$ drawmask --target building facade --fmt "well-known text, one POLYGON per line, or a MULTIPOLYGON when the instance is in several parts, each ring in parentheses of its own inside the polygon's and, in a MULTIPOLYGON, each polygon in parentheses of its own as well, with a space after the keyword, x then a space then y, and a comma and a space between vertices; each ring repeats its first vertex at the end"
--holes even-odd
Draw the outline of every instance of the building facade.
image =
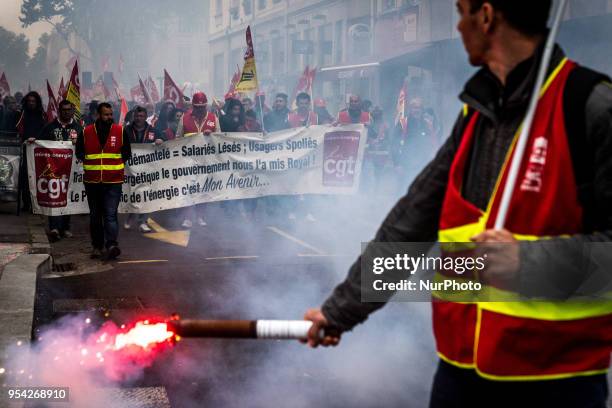
MULTIPOLYGON (((356 93, 383 107, 387 115, 393 114, 398 93, 404 83, 407 88, 409 98, 417 96, 424 99, 426 106, 435 107, 443 123, 452 123, 459 107, 457 96, 463 84, 474 68, 469 66, 456 28, 458 17, 455 0, 211 0, 209 32, 210 52, 210 80, 212 92, 219 98, 227 91, 231 76, 238 68, 242 68, 246 26, 250 25, 253 35, 260 87, 268 93, 282 91, 292 95, 298 79, 306 66, 318 67, 312 96, 325 98, 332 111, 343 107, 349 94, 356 93)), ((570 0, 565 23, 560 38, 570 43, 581 36, 571 32, 573 25, 579 24, 583 36, 593 21, 599 27, 593 35, 604 41, 611 37, 601 34, 612 11, 612 0, 570 0)), ((596 58, 596 68, 606 70, 609 58, 599 51, 605 48, 595 47, 597 57, 587 57, 587 63, 596 58)), ((580 56, 588 51, 583 47, 576 47, 580 56)))

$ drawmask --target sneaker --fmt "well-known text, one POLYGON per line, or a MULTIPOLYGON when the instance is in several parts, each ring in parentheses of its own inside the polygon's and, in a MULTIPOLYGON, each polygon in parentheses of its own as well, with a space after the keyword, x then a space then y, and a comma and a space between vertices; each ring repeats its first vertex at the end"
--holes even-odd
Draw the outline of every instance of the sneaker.
POLYGON ((63 235, 64 238, 71 238, 73 237, 73 233, 69 230, 65 230, 62 235, 63 235))
POLYGON ((294 221, 296 220, 296 215, 293 213, 289 213, 288 218, 289 220, 294 221))
POLYGON ((186 219, 186 221, 185 219, 181 225, 184 228, 191 228, 193 224, 191 220, 186 219))
POLYGON ((207 224, 203 218, 201 217, 199 217, 197 221, 199 226, 203 226, 202 227, 207 225, 207 224))
POLYGON ((306 217, 306 220, 310 222, 315 222, 317 221, 315 217, 310 213, 308 213, 306 217))
POLYGON ((51 242, 55 242, 59 240, 60 240, 61 237, 59 231, 56 229, 51 229, 49 233, 49 238, 51 242))
POLYGON ((139 231, 142 233, 147 233, 152 232, 152 230, 148 225, 146 222, 145 223, 141 223, 139 226, 139 231))
POLYGON ((108 250, 106 259, 111 260, 113 260, 117 258, 121 253, 121 251, 119 247, 117 246, 111 246, 108 250))
POLYGON ((125 230, 129 230, 131 229, 131 225, 130 222, 126 221, 123 226, 125 230))
POLYGON ((90 258, 93 259, 97 259, 102 258, 102 254, 103 255, 102 249, 97 248, 93 248, 92 253, 91 251, 90 258))

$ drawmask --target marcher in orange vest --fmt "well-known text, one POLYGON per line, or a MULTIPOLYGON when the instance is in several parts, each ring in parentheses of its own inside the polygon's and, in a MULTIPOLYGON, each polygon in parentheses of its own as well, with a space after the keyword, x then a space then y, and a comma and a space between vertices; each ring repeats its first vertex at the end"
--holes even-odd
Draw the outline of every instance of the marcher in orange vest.
MULTIPOLYGON (((605 407, 608 391, 606 376, 612 349, 612 303, 604 293, 595 297, 583 287, 591 273, 582 266, 596 261, 584 258, 585 244, 609 242, 612 238, 612 156, 612 101, 612 88, 604 83, 610 79, 568 60, 559 46, 555 46, 530 132, 503 229, 495 229, 495 222, 518 136, 544 50, 551 1, 458 0, 458 28, 471 63, 482 67, 467 83, 460 99, 466 104, 450 136, 431 163, 418 175, 407 193, 392 210, 375 237, 374 242, 423 242, 417 251, 402 254, 418 258, 437 239, 448 255, 447 242, 463 252, 476 245, 491 249, 480 277, 490 301, 449 296, 457 293, 432 292, 433 325, 439 361, 431 394, 430 407, 605 407), (585 299, 575 299, 576 289, 585 299)), ((348 276, 319 309, 308 310, 304 318, 314 322, 308 337, 309 345, 338 345, 341 333, 352 329, 391 298, 394 292, 378 293, 378 303, 362 303, 378 292, 366 282, 371 272, 362 269, 361 258, 351 268, 348 276), (317 336, 322 327, 331 330, 321 339, 317 336)), ((450 273, 461 282, 460 271, 451 267, 450 273)), ((402 280, 410 274, 387 272, 402 280)), ((599 265, 609 275, 610 265, 599 265)))
POLYGON ((336 123, 339 124, 356 124, 360 123, 368 125, 371 121, 369 112, 363 110, 361 98, 357 95, 351 95, 349 98, 349 104, 348 109, 340 111, 337 118, 336 123))
POLYGON ((124 178, 124 163, 131 157, 131 146, 129 140, 124 138, 122 126, 113 123, 113 113, 111 105, 105 102, 99 104, 97 108, 98 118, 94 123, 86 127, 77 140, 76 149, 76 157, 83 161, 84 177, 84 182, 90 213, 90 233, 93 247, 92 258, 98 258, 104 256, 109 259, 116 259, 121 253, 118 244, 118 224, 117 211, 122 193, 122 186, 124 178))
MULTIPOLYGON (((176 138, 197 136, 202 137, 210 135, 213 132, 220 132, 219 120, 215 114, 207 110, 207 96, 202 92, 197 92, 193 95, 192 102, 192 109, 188 111, 182 116, 177 128, 176 134, 176 138)), ((204 218, 204 214, 205 204, 198 204, 194 206, 197 217, 197 221, 199 226, 206 226, 207 224, 204 218)), ((183 211, 183 217, 182 228, 191 228, 193 224, 189 213, 194 211, 188 208, 183 211)))
POLYGON ((311 96, 304 92, 300 92, 296 97, 296 102, 297 110, 294 112, 290 112, 288 116, 288 120, 291 128, 303 127, 305 126, 318 125, 318 117, 316 113, 311 110, 311 96))

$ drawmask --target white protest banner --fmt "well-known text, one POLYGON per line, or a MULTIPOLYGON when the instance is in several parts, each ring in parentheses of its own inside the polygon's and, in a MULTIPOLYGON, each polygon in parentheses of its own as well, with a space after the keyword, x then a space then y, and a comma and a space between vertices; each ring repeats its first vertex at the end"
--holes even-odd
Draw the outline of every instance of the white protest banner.
MULTIPOLYGON (((313 194, 354 194, 358 189, 366 138, 364 125, 330 126, 325 125, 285 130, 264 135, 257 133, 215 133, 208 136, 201 135, 173 140, 158 146, 151 144, 132 144, 132 156, 126 164, 125 177, 119 212, 144 213, 189 206, 201 203, 276 195, 313 194)), ((85 190, 82 181, 82 163, 75 158, 73 146, 68 142, 37 141, 28 146, 28 175, 34 213, 56 215, 88 213, 85 190)))

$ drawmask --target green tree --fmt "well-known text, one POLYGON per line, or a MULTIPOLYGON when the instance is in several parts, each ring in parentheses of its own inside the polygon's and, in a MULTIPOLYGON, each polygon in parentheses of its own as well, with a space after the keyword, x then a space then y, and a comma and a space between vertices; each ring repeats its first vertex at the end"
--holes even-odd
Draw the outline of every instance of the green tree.
POLYGON ((168 22, 173 18, 179 15, 184 17, 196 19, 204 14, 204 10, 208 5, 208 1, 196 0, 183 0, 177 3, 160 0, 138 0, 127 3, 123 0, 24 0, 21 9, 20 22, 25 27, 40 21, 50 23, 64 39, 68 47, 70 47, 69 39, 71 34, 75 34, 85 41, 92 53, 92 59, 95 64, 99 63, 104 56, 117 55, 122 51, 129 50, 135 29, 144 27, 147 35, 165 35, 168 22))
POLYGON ((13 93, 19 89, 23 89, 24 85, 27 81, 27 76, 25 70, 29 60, 28 52, 29 42, 23 34, 17 34, 0 26, 0 70, 5 72, 13 93))
POLYGON ((41 89, 45 89, 46 79, 55 77, 56 72, 48 72, 47 65, 47 52, 50 35, 44 32, 39 39, 39 44, 34 54, 30 59, 28 63, 28 67, 27 71, 30 82, 34 88, 41 89))

